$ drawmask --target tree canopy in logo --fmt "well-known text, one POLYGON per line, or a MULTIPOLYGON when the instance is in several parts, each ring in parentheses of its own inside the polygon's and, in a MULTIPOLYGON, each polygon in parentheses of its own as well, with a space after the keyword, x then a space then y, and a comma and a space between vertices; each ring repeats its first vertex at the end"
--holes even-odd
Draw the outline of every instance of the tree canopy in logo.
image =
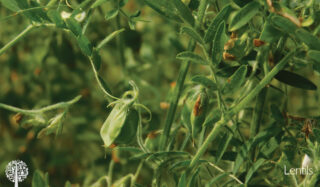
POLYGON ((6 170, 5 172, 8 179, 12 182, 21 182, 27 178, 28 174, 28 169, 26 163, 20 160, 16 160, 9 162, 9 163, 6 168, 6 170))

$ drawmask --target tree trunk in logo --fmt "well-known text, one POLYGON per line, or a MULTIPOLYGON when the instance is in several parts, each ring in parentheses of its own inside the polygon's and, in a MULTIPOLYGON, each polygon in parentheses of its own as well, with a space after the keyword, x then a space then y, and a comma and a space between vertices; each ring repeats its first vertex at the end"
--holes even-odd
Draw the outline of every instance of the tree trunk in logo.
POLYGON ((18 167, 19 166, 15 165, 15 181, 14 179, 15 183, 15 187, 18 187, 18 167))

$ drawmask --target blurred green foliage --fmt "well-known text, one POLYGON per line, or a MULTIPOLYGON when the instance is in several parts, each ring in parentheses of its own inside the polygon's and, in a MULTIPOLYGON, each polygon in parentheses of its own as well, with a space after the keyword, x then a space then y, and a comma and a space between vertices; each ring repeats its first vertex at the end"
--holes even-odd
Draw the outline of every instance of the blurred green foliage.
POLYGON ((19 158, 28 164, 30 175, 20 186, 77 186, 107 186, 106 181, 111 179, 114 186, 163 186, 235 186, 244 183, 254 186, 289 186, 305 181, 309 186, 317 185, 318 168, 313 176, 283 176, 283 166, 299 168, 306 153, 311 157, 316 167, 318 166, 320 136, 318 123, 319 117, 319 60, 320 0, 296 1, 259 0, 251 1, 230 0, 226 1, 212 0, 105 0, 89 1, 71 0, 67 1, 43 0, 0 0, 0 103, 28 110, 32 115, 2 109, 4 105, 0 108, 0 186, 11 186, 4 173, 7 162, 19 158), (137 138, 128 143, 106 147, 99 133, 103 123, 118 103, 103 92, 108 92, 123 102, 130 100, 123 115, 127 115, 127 108, 134 107, 138 111, 142 129, 138 129, 137 138), (230 118, 212 142, 205 147, 205 140, 217 121, 226 116, 230 118), (254 90, 269 74, 272 68, 276 69, 281 62, 288 63, 278 71, 271 82, 265 82, 264 89, 254 90), (57 103, 64 106, 35 115, 31 111, 57 103), (79 95, 83 96, 78 102, 64 104, 79 95), (200 90, 206 96, 205 101, 195 95, 200 90), (242 104, 250 93, 254 93, 254 99, 242 104), (132 86, 131 80, 138 86, 130 96, 132 86), (25 29, 30 27, 22 37, 14 38, 25 29), (34 120, 23 127, 21 120, 34 120), (200 120, 194 116, 206 109, 200 120), (196 168, 187 169, 196 160, 196 168), (188 73, 184 81, 183 72, 188 73), (137 98, 126 98, 137 94, 137 98), (200 152, 202 146, 206 152, 200 152), (227 115, 230 110, 233 116, 227 115))

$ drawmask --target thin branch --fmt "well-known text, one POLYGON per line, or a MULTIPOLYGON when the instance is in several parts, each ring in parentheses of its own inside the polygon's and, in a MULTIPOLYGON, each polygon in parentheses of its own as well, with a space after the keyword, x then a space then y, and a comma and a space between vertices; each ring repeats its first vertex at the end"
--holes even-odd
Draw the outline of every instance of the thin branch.
MULTIPOLYGON (((223 173, 229 173, 227 172, 221 168, 210 162, 208 162, 209 165, 213 167, 219 171, 223 173)), ((243 184, 243 182, 234 175, 230 174, 227 175, 236 181, 240 184, 243 184)))

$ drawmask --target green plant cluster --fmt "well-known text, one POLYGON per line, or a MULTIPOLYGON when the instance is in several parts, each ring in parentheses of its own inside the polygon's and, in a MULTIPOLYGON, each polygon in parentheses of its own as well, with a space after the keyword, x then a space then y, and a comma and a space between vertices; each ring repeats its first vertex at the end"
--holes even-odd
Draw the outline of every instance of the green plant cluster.
POLYGON ((156 187, 245 186, 320 186, 320 161, 319 92, 317 88, 320 82, 320 0, 95 0, 0 0, 0 144, 0 186, 11 186, 3 173, 8 162, 14 159, 24 160, 28 165, 32 175, 22 185, 37 187, 53 186, 126 187, 152 186, 156 187), (309 173, 290 173, 291 169, 306 169, 309 173))

